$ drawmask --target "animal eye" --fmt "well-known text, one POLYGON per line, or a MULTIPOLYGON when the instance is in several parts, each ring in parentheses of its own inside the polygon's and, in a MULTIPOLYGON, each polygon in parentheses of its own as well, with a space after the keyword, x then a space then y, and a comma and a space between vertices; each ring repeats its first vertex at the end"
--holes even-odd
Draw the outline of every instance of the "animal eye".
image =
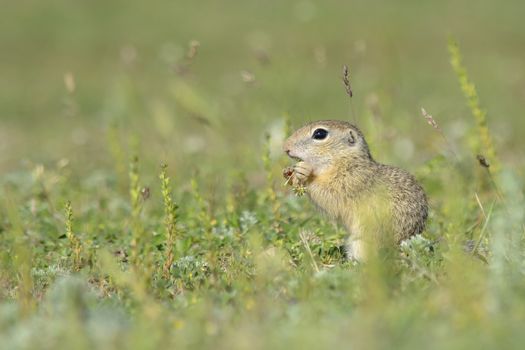
POLYGON ((328 131, 324 129, 320 128, 319 128, 315 130, 312 135, 312 138, 318 140, 322 140, 326 138, 328 134, 328 131))

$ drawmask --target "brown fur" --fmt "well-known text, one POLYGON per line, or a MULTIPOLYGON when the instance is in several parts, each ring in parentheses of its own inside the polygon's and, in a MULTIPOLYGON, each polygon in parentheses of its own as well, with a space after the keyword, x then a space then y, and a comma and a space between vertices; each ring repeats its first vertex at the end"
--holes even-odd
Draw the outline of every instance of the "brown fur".
POLYGON ((428 207, 425 193, 414 177, 404 170, 376 162, 372 157, 365 139, 360 130, 348 122, 328 120, 310 123, 298 130, 285 141, 284 150, 293 158, 300 160, 296 165, 297 180, 306 186, 308 198, 332 218, 343 223, 350 235, 349 242, 350 255, 356 259, 361 260, 365 257, 365 241, 375 245, 378 239, 398 242, 423 231, 427 218, 428 207), (328 131, 328 137, 324 140, 314 140, 311 135, 316 128, 322 128, 328 131))

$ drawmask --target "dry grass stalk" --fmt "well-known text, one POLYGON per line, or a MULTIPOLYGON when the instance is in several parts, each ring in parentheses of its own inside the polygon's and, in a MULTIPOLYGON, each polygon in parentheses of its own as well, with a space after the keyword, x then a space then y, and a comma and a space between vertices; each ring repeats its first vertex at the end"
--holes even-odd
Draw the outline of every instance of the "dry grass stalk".
POLYGON ((343 65, 343 73, 342 80, 344 84, 347 95, 351 98, 353 97, 353 93, 350 82, 349 74, 349 70, 347 64, 343 65))
POLYGON ((251 84, 255 82, 255 77, 254 73, 251 72, 246 70, 242 70, 240 74, 241 74, 241 78, 244 83, 251 84))
POLYGON ((200 42, 196 40, 192 40, 189 45, 189 48, 186 57, 190 60, 191 60, 197 55, 199 47, 200 47, 200 42))
POLYGON ((310 234, 309 234, 305 231, 301 231, 299 235, 301 241, 311 260, 311 264, 315 271, 315 272, 319 273, 320 271, 316 261, 309 244, 309 238, 310 234))
POLYGON ((436 129, 439 129, 439 127, 437 123, 433 117, 432 115, 428 114, 426 110, 423 108, 421 108, 421 110, 422 114, 427 121, 429 125, 436 129))
POLYGON ((345 89, 346 93, 350 98, 349 102, 350 108, 350 113, 352 117, 354 124, 357 124, 357 119, 355 110, 352 102, 353 92, 350 81, 349 70, 348 66, 346 64, 344 65, 343 66, 342 79, 345 89))
POLYGON ((448 147, 450 151, 453 155, 455 157, 456 161, 459 161, 459 157, 455 151, 454 148, 447 138, 437 122, 432 115, 427 112, 422 106, 421 108, 421 112, 423 116, 426 120, 428 124, 438 131, 443 140, 448 147))
POLYGON ((70 72, 67 72, 64 76, 64 82, 66 89, 68 92, 68 93, 72 94, 75 92, 76 86, 74 75, 70 72))
POLYGON ((174 64, 173 68, 176 73, 180 75, 187 75, 190 71, 190 67, 198 53, 199 48, 200 46, 200 42, 196 40, 192 40, 189 44, 189 48, 184 57, 181 61, 174 64))

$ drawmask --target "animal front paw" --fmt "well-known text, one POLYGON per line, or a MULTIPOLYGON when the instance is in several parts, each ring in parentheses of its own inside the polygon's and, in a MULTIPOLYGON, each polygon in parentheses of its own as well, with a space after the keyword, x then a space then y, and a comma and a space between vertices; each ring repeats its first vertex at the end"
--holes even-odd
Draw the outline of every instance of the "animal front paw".
POLYGON ((313 169, 311 165, 303 161, 299 161, 301 162, 296 163, 293 168, 293 172, 294 180, 295 184, 305 184, 313 173, 313 169))

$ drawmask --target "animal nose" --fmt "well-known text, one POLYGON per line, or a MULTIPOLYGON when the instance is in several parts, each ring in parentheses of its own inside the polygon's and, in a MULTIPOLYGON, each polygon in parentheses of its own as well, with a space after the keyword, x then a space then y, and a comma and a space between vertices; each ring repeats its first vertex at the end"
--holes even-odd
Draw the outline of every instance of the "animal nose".
POLYGON ((290 151, 291 153, 290 149, 285 149, 285 153, 289 156, 290 156, 290 151))

